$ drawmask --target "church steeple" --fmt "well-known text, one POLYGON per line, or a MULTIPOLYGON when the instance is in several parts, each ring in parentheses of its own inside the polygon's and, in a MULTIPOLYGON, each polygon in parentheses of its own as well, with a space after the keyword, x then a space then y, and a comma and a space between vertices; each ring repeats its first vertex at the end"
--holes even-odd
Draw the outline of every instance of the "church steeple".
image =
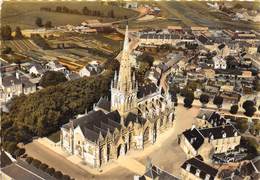
POLYGON ((124 42, 121 59, 120 62, 120 67, 118 77, 116 73, 115 74, 114 78, 111 84, 111 110, 118 110, 121 115, 125 115, 128 111, 129 112, 136 106, 137 90, 135 79, 135 74, 131 72, 131 61, 129 57, 130 53, 129 46, 128 25, 126 27, 124 42))
POLYGON ((121 57, 119 73, 118 82, 118 88, 119 90, 127 92, 127 91, 131 90, 132 85, 131 72, 131 63, 129 57, 129 45, 128 28, 128 24, 126 27, 124 43, 122 53, 122 57, 121 57))

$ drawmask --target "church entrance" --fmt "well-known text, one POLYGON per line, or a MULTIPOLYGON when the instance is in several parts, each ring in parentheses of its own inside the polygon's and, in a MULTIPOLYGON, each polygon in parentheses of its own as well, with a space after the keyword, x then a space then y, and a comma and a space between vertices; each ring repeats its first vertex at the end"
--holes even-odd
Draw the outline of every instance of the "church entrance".
POLYGON ((107 161, 109 161, 110 157, 110 144, 108 144, 107 147, 107 161))
POLYGON ((117 149, 117 159, 120 155, 121 149, 121 144, 120 144, 117 149))

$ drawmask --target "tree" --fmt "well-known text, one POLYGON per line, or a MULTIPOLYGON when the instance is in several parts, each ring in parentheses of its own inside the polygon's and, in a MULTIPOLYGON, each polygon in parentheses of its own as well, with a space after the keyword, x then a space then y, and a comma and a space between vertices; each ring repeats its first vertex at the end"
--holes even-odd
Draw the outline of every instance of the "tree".
POLYGON ((112 8, 112 10, 108 12, 108 16, 112 18, 115 18, 114 10, 112 8))
POLYGON ((248 108, 247 108, 245 113, 244 114, 249 117, 252 117, 256 111, 256 108, 252 106, 248 108))
POLYGON ((223 97, 219 96, 215 96, 214 101, 213 99, 213 104, 214 104, 219 108, 220 108, 223 102, 223 97))
POLYGON ((2 50, 2 54, 11 54, 12 52, 12 51, 11 47, 7 47, 2 50))
POLYGON ((22 39, 23 37, 21 30, 19 26, 17 26, 15 32, 15 38, 18 39, 22 39))
POLYGON ((46 172, 52 176, 54 175, 55 171, 55 169, 53 168, 48 168, 47 167, 46 172))
POLYGON ((238 105, 232 105, 230 109, 230 113, 232 114, 236 114, 238 110, 238 105))
POLYGON ((44 171, 48 168, 48 165, 43 163, 41 164, 40 164, 39 168, 44 171))
POLYGON ((41 17, 37 17, 35 23, 38 27, 42 27, 43 26, 42 19, 41 17))
POLYGON ((199 101, 200 99, 200 101, 203 105, 203 106, 209 102, 209 96, 205 94, 201 94, 199 101))
POLYGON ((27 157, 26 160, 27 163, 30 164, 31 164, 34 159, 31 157, 27 157))
POLYGON ((13 154, 17 148, 17 144, 13 142, 11 142, 7 145, 6 150, 11 154, 13 154))
POLYGON ((47 21, 45 24, 45 28, 52 28, 52 22, 51 21, 47 21))
POLYGON ((246 100, 243 104, 242 106, 245 110, 245 111, 249 108, 254 106, 254 102, 250 100, 246 100))
POLYGON ((192 104, 194 100, 194 94, 191 92, 187 92, 189 93, 186 93, 184 100, 184 107, 191 108, 192 106, 192 104))
POLYGON ((17 158, 24 154, 25 153, 25 149, 23 148, 19 148, 14 151, 14 156, 17 158))
POLYGON ((60 179, 64 176, 63 175, 60 171, 56 171, 55 173, 54 171, 54 177, 58 179, 60 179))
POLYGON ((62 72, 51 71, 47 71, 42 77, 39 83, 40 86, 44 87, 53 86, 63 82, 66 82, 67 80, 65 76, 62 72))
POLYGON ((37 168, 39 168, 39 167, 42 163, 38 160, 37 159, 33 159, 32 163, 31 164, 37 168))
POLYGON ((12 38, 12 30, 10 26, 8 25, 4 26, 2 26, 1 29, 1 36, 3 40, 11 40, 12 38))

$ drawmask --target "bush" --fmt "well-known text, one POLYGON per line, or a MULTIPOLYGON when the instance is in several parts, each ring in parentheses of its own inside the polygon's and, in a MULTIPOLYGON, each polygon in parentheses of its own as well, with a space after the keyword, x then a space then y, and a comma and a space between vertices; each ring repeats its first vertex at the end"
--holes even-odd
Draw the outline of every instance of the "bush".
POLYGON ((30 164, 31 164, 34 159, 35 158, 29 157, 27 157, 26 160, 27 163, 30 164))
POLYGON ((35 159, 34 159, 31 164, 37 168, 40 168, 38 167, 42 164, 41 163, 39 160, 35 159))
POLYGON ((55 173, 54 171, 54 177, 58 179, 60 179, 64 176, 63 175, 60 171, 56 171, 55 173))
POLYGON ((25 153, 25 149, 23 148, 19 148, 14 151, 14 155, 16 158, 19 157, 25 153))
POLYGON ((47 167, 46 172, 52 176, 54 175, 55 171, 55 169, 53 168, 48 168, 47 167))
POLYGON ((70 180, 71 179, 70 176, 66 175, 63 175, 62 180, 70 180))
POLYGON ((8 153, 13 154, 17 148, 17 144, 13 142, 11 142, 7 144, 6 148, 7 152, 10 152, 8 153))
POLYGON ((40 163, 39 169, 44 170, 42 171, 46 171, 46 170, 48 167, 48 165, 43 163, 41 165, 40 163))
POLYGON ((232 114, 236 114, 238 110, 238 105, 232 105, 230 109, 230 113, 232 114))

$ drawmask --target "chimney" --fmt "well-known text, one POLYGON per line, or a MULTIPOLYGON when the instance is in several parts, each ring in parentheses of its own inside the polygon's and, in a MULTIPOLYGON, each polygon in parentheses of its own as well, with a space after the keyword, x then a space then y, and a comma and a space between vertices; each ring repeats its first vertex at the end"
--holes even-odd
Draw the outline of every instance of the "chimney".
POLYGON ((189 164, 186 165, 186 169, 189 173, 190 171, 191 165, 189 164))
POLYGON ((16 74, 16 79, 20 79, 19 73, 17 71, 16 74))

